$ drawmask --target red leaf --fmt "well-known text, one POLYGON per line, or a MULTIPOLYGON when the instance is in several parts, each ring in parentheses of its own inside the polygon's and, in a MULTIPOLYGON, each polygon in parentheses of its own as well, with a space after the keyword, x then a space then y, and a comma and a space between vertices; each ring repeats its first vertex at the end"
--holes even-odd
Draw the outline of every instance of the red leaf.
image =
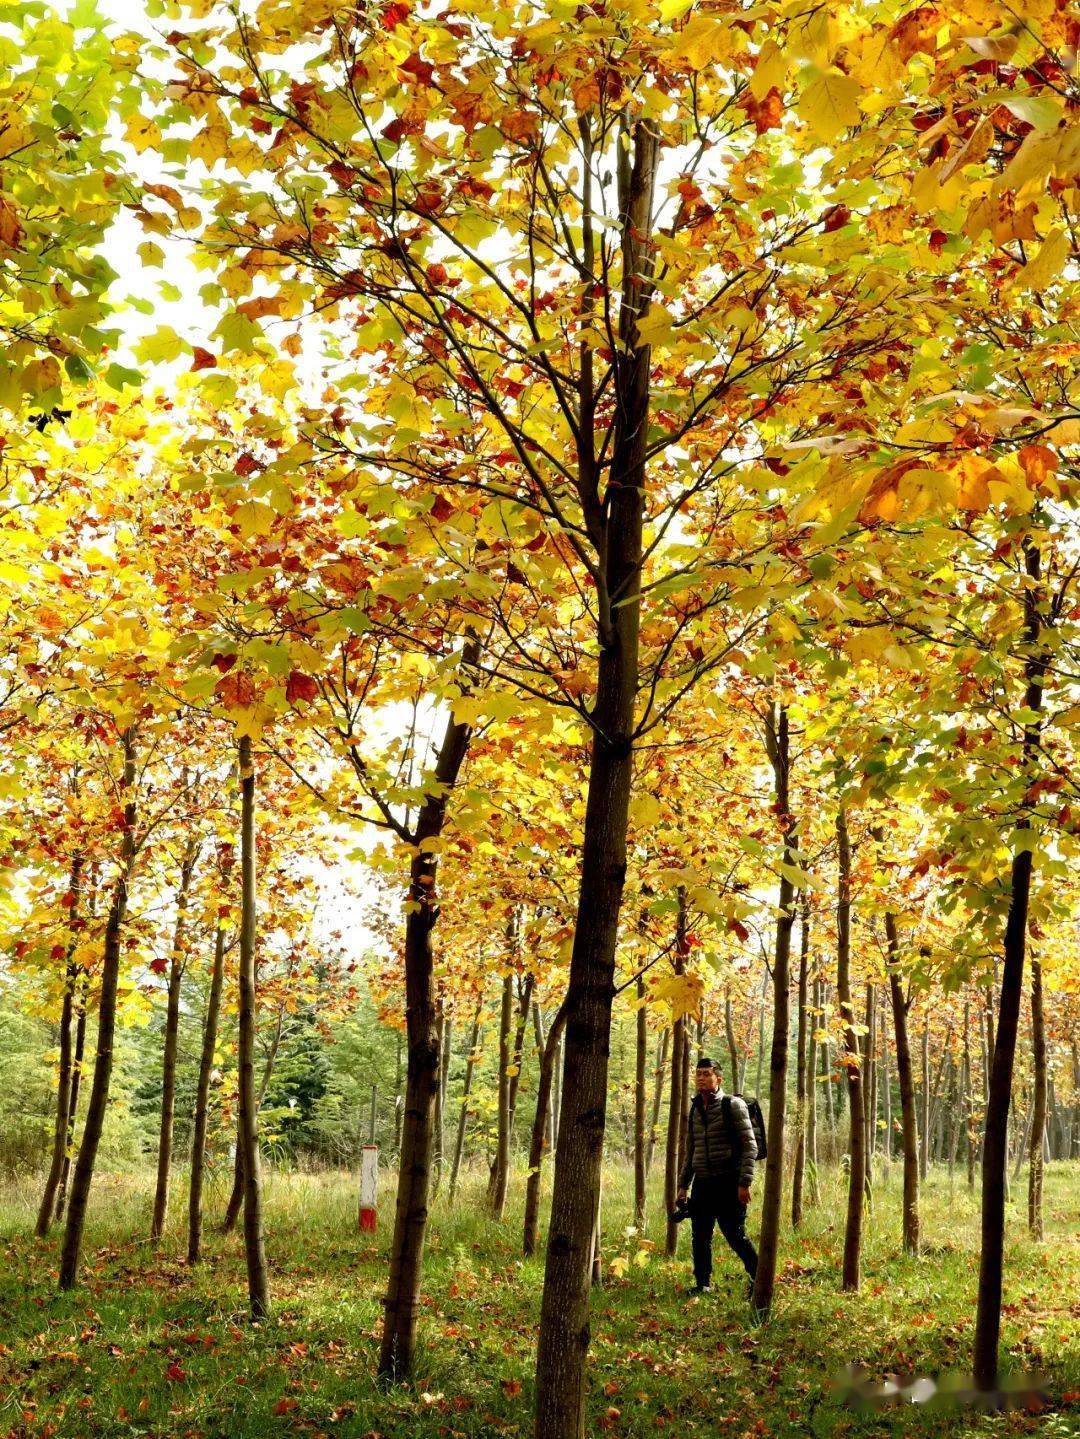
POLYGON ((433 285, 437 286, 445 284, 448 277, 448 273, 446 267, 440 263, 432 263, 427 266, 426 273, 428 281, 433 285))
POLYGON ((384 30, 392 31, 407 18, 410 12, 410 5, 403 0, 394 0, 394 2, 385 6, 381 13, 381 20, 384 30))
POLYGON ((298 1401, 294 1398, 286 1396, 279 1400, 274 1407, 272 1412, 276 1415, 286 1415, 298 1408, 298 1401))
POLYGON ((424 60, 415 52, 402 62, 398 68, 417 80, 424 85, 430 86, 434 80, 435 68, 431 63, 424 60))
POLYGON ((237 461, 234 467, 234 472, 242 477, 247 477, 259 468, 259 462, 249 453, 244 453, 237 461))
POLYGON ((318 683, 315 677, 298 670, 292 670, 289 675, 286 684, 286 698, 290 704, 295 705, 300 702, 311 702, 317 698, 319 691, 318 683))
POLYGON ((738 919, 733 918, 729 920, 729 927, 736 935, 740 942, 746 943, 750 936, 748 928, 738 919))
POLYGON ((936 255, 940 254, 949 237, 945 231, 936 228, 931 234, 929 238, 929 246, 932 252, 936 255))
POLYGON ((196 372, 207 369, 217 367, 218 359, 212 352, 199 346, 193 346, 193 362, 190 368, 192 372, 196 372))
POLYGON ((166 1379, 172 1382, 182 1382, 187 1378, 186 1373, 178 1362, 174 1361, 167 1369, 165 1375, 166 1379))
POLYGON ((843 205, 835 205, 827 208, 823 215, 823 228, 826 233, 837 230, 847 224, 851 217, 850 209, 843 205))
POLYGON ((153 959, 149 966, 152 972, 161 975, 165 973, 168 967, 168 961, 162 957, 153 959))
POLYGON ((760 101, 747 91, 739 102, 739 107, 744 109, 759 135, 779 126, 783 118, 784 108, 782 95, 777 87, 772 87, 760 101))

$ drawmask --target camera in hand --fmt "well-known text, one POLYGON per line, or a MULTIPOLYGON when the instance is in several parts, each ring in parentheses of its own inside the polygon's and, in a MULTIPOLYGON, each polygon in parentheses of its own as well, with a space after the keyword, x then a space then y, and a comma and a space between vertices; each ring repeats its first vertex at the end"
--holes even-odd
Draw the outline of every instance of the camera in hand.
POLYGON ((677 1224, 682 1222, 690 1217, 691 1213, 690 1207, 688 1199, 682 1199, 677 1201, 674 1209, 670 1212, 669 1218, 671 1222, 677 1224))

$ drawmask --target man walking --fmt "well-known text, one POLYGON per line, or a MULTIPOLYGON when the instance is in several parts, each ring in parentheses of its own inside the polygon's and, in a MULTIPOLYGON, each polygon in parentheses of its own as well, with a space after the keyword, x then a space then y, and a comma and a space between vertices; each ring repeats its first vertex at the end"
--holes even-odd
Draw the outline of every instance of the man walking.
POLYGON ((700 1058, 696 1068, 696 1094, 689 1109, 685 1152, 686 1159, 679 1183, 678 1201, 685 1201, 692 1177, 693 1181, 690 1208, 695 1286, 693 1294, 710 1293, 713 1226, 717 1224, 729 1246, 740 1258, 748 1274, 751 1294, 758 1261, 757 1251, 745 1231, 745 1220, 758 1147, 745 1101, 736 1096, 723 1095, 719 1070, 710 1058, 700 1058))

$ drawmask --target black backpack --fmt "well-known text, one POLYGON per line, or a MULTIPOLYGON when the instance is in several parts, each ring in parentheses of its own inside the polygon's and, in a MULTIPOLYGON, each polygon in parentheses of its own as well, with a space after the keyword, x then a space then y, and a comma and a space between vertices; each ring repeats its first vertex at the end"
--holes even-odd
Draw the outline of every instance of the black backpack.
MULTIPOLYGON (((755 1098, 748 1098, 739 1094, 733 1097, 740 1097, 746 1105, 755 1137, 757 1149, 756 1160, 766 1159, 768 1150, 764 1117, 759 1101, 755 1098)), ((722 1098, 722 1113, 730 1134, 734 1137, 732 1124, 730 1100, 733 1096, 726 1094, 722 1098)))

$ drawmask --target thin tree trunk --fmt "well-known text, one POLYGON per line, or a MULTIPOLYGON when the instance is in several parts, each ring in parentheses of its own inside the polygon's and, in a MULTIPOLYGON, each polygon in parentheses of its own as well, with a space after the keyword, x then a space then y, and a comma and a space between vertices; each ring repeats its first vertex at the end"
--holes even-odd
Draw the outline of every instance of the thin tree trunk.
POLYGON ((639 972, 636 983, 637 996, 634 1111, 634 1224, 640 1230, 644 1229, 646 1202, 646 1130, 648 1036, 644 976, 639 972))
POLYGON ((762 993, 759 1000, 758 1013, 758 1033, 755 1096, 760 1097, 762 1087, 764 1054, 765 1048, 765 999, 768 983, 768 974, 763 977, 762 993))
MULTIPOLYGON (((789 970, 791 937, 795 916, 795 888, 792 880, 782 867, 779 888, 773 971, 773 1028, 770 1059, 770 1082, 766 1161, 757 1269, 753 1292, 753 1306, 760 1311, 771 1307, 776 1273, 783 1192, 789 1016, 789 970)), ((782 835, 784 866, 791 868, 798 860, 798 849, 790 802, 790 768, 789 723, 787 709, 778 703, 771 706, 766 723, 766 745, 774 776, 775 805, 782 835)), ((805 1008, 805 977, 802 978, 802 1000, 805 1008)))
MULTIPOLYGON (((1015 1050, 1023 982, 1029 901, 1033 866, 1033 849, 1023 846, 1016 849, 1011 866, 1009 907, 1003 945, 1004 959, 984 1137, 982 1176, 981 1252, 974 1348, 974 1379, 979 1391, 996 1390, 1003 1281, 1005 1152, 1015 1050)), ((1036 651, 1041 628, 1037 591, 1040 575, 1039 550, 1028 540, 1024 545, 1028 584, 1023 591, 1026 689, 1023 709, 1031 718, 1024 726, 1021 773, 1030 772, 1039 742, 1043 684, 1047 666, 1046 651, 1036 651)), ((1026 800, 1016 827, 1020 832, 1032 828, 1026 800)))
MULTIPOLYGON (((823 1024, 824 1036, 822 1043, 822 1072, 826 1097, 826 1109, 829 1132, 831 1140, 836 1126, 832 1071, 831 1046, 827 1025, 823 1024)), ((829 986, 823 980, 822 985, 822 998, 823 1008, 829 1005, 829 986)))
POLYGON ((897 1059, 898 1084, 900 1097, 903 1156, 902 1235, 904 1251, 917 1256, 920 1248, 919 1188, 919 1143, 915 1088, 908 1025, 908 1016, 911 1000, 904 997, 899 968, 899 941, 895 915, 887 913, 885 917, 890 991, 897 1059))
POLYGON ((438 1016, 436 1026, 436 1041, 440 1058, 439 1067, 439 1081, 436 1087, 434 1098, 431 1197, 437 1195, 441 1180, 443 1164, 444 1132, 444 1096, 445 1090, 443 1079, 445 1060, 446 1016, 443 1002, 440 998, 438 1002, 438 1016))
POLYGON ((865 1121, 865 1190, 867 1203, 872 1209, 873 1193, 873 1163, 876 1135, 876 991, 873 983, 868 981, 865 993, 866 1019, 864 1086, 866 1116, 865 1121))
POLYGON ((729 990, 725 990, 725 1029, 730 1061, 731 1086, 734 1093, 738 1091, 740 1082, 740 1069, 738 1047, 734 1029, 733 1014, 729 990))
MULTIPOLYGON (((404 947, 408 1048, 405 1097, 394 1227, 379 1362, 379 1375, 400 1380, 411 1372, 414 1357, 423 1250, 428 1215, 434 1102, 441 1058, 437 1043, 432 934, 439 915, 436 893, 438 857, 425 842, 437 837, 443 828, 449 795, 456 783, 470 742, 470 728, 450 717, 441 743, 432 786, 421 807, 414 836, 416 843, 410 866, 409 900, 404 947)), ((464 663, 474 664, 478 656, 478 643, 470 641, 463 654, 464 663)))
POLYGON ((530 972, 524 978, 518 996, 518 1018, 513 1041, 508 1102, 508 1132, 512 1150, 517 1103, 524 1052, 524 1039, 532 1003, 532 996, 535 985, 535 976, 530 972))
POLYGON ((85 1048, 89 976, 82 972, 76 985, 75 1005, 77 1013, 70 1094, 68 1105, 68 1120, 61 1175, 56 1200, 55 1222, 60 1223, 64 1215, 72 1159, 75 1149, 77 1117, 85 1048))
POLYGON ((526 1257, 533 1256, 537 1244, 543 1159, 548 1118, 560 1038, 566 1021, 566 1006, 564 1001, 553 1017, 540 1059, 536 1105, 530 1141, 528 1171, 525 1200, 523 1250, 526 1257))
POLYGON ((224 974, 225 938, 223 926, 219 923, 216 930, 212 974, 203 1031, 194 1115, 190 1178, 189 1182, 187 1263, 192 1267, 199 1262, 201 1251, 202 1217, 202 1196, 209 1115, 209 1096, 224 974))
POLYGON ((84 856, 77 852, 72 859, 69 875, 68 902, 68 934, 65 977, 59 1031, 59 1055, 57 1100, 51 1161, 38 1212, 35 1230, 37 1237, 44 1238, 48 1234, 62 1174, 72 1110, 72 1026, 75 994, 78 982, 79 971, 73 960, 79 929, 79 904, 84 856))
POLYGON ((920 1177, 924 1182, 928 1174, 930 1137, 930 1076, 929 1053, 929 1018, 924 1020, 921 1044, 921 1115, 920 1177))
POLYGON ((655 1144, 659 1126, 659 1121, 668 1060, 668 1050, 671 1031, 665 1027, 658 1040, 651 1119, 647 1142, 646 1159, 646 1168, 647 1174, 651 1172, 655 1144))
POLYGON ((974 1105, 970 1039, 970 1001, 965 995, 964 1006, 963 1101, 964 1127, 966 1144, 967 1184, 970 1189, 974 1189, 976 1145, 973 1121, 973 1111, 974 1105))
POLYGON ((257 1103, 254 1080, 254 1063, 256 1028, 256 940, 255 774, 251 738, 244 734, 239 740, 239 763, 241 794, 241 906, 238 975, 238 1104, 244 1186, 243 1223, 249 1302, 252 1320, 260 1320, 268 1314, 270 1301, 262 1218, 262 1185, 257 1103))
POLYGON ((508 1183, 510 1133, 509 1097, 510 1093, 511 1031, 513 1004, 513 972, 508 970, 503 980, 499 1035, 499 1055, 496 1150, 489 1181, 489 1207, 494 1218, 501 1220, 504 1214, 508 1183))
POLYGON ((855 1015, 850 986, 850 911, 851 855, 846 813, 841 804, 836 819, 839 862, 839 893, 837 911, 837 990, 841 1016, 844 1027, 846 1080, 849 1104, 849 1148, 850 1162, 847 1213, 844 1244, 842 1286, 844 1290, 857 1290, 860 1283, 861 1237, 865 1182, 864 1127, 863 1100, 859 1039, 855 1031, 855 1015))
POLYGON ((135 743, 133 729, 127 728, 121 736, 123 759, 123 826, 117 874, 105 930, 94 1071, 83 1134, 72 1182, 61 1254, 59 1286, 64 1291, 76 1284, 88 1200, 107 1104, 112 1071, 118 982, 121 960, 121 938, 128 905, 128 889, 135 862, 136 848, 135 743))
MULTIPOLYGON (((677 1250, 678 1228, 668 1217, 675 1206, 679 1177, 680 1128, 682 1121, 682 1102, 683 1052, 686 1041, 684 1021, 681 1017, 673 1023, 671 1031, 671 1069, 665 1161, 664 1203, 666 1220, 665 1254, 673 1256, 677 1250)), ((681 963, 681 956, 676 956, 677 971, 681 963)))
POLYGON ((1047 1112, 1047 1050, 1044 1020, 1042 975, 1041 962, 1033 957, 1032 964, 1031 1003, 1034 1080, 1033 1116, 1029 1152, 1030 1156, 1028 1210, 1029 1230, 1034 1238, 1041 1241, 1045 1238, 1042 1202, 1043 1180, 1043 1159, 1047 1112))
MULTIPOLYGON (((233 1183, 221 1229, 223 1233, 231 1233, 243 1208, 245 1191, 244 1150, 238 1106, 233 1183)), ((283 1005, 279 1005, 274 1034, 264 1062, 262 1076, 256 1097, 256 1116, 260 1112, 271 1078, 282 1034, 284 1011, 283 1005)))
POLYGON ((482 993, 477 1002, 466 1061, 461 1104, 450 1179, 449 1198, 452 1206, 455 1197, 464 1150, 464 1145, 468 1119, 468 1104, 476 1063, 480 1035, 483 998, 482 993))
POLYGON ((888 1027, 886 1017, 882 1013, 881 1024, 881 1052, 880 1057, 881 1085, 883 1093, 884 1125, 885 1140, 884 1151, 884 1176, 887 1182, 890 1176, 890 1168, 893 1155, 892 1102, 892 1084, 888 1027))
POLYGON ((396 1046, 395 1089, 394 1140, 394 1154, 400 1156, 402 1123, 404 1100, 402 1088, 403 1068, 402 1064, 403 1054, 402 1034, 398 1030, 396 1046))
POLYGON ((806 1163, 807 1137, 807 1030, 809 942, 808 897, 804 889, 800 909, 800 955, 798 985, 796 1078, 796 1120, 795 1135, 796 1141, 792 1185, 792 1199, 791 1214, 793 1230, 801 1224, 803 1205, 803 1182, 806 1163))
POLYGON ((169 969, 166 1021, 164 1035, 162 1078, 162 1097, 159 1132, 156 1184, 150 1232, 152 1242, 160 1239, 167 1221, 172 1153, 180 996, 181 986, 186 960, 184 944, 186 912, 191 881, 199 849, 198 841, 191 839, 187 843, 181 863, 176 915, 169 969))
POLYGON ((809 1028, 807 1055, 807 1071, 808 1093, 806 1140, 806 1162, 809 1180, 807 1197, 810 1204, 815 1205, 819 1202, 817 1137, 817 1032, 820 1021, 820 984, 816 977, 813 982, 813 1012, 809 1028))

